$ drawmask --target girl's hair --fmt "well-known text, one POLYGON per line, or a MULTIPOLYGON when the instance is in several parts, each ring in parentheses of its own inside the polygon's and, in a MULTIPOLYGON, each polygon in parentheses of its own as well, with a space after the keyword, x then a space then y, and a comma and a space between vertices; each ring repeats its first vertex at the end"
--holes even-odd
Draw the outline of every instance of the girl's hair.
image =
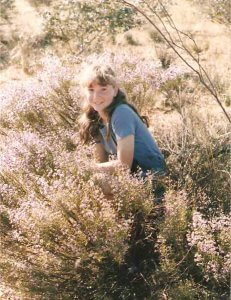
MULTIPOLYGON (((99 129, 102 124, 101 119, 97 111, 96 111, 85 101, 83 104, 83 112, 78 121, 80 128, 79 132, 81 140, 86 144, 94 140, 98 139, 99 135, 99 129)), ((82 76, 80 83, 82 88, 88 87, 93 81, 97 81, 101 86, 111 85, 116 88, 117 84, 117 80, 114 72, 110 66, 108 65, 105 66, 97 64, 93 64, 86 67, 82 76)), ((123 104, 127 104, 140 118, 146 125, 148 128, 148 118, 145 116, 140 116, 140 115, 135 107, 127 101, 125 93, 119 89, 117 94, 114 98, 112 102, 106 109, 108 116, 108 124, 110 124, 111 119, 113 112, 118 105, 123 104)), ((107 132, 107 139, 109 139, 111 129, 108 125, 107 132)))

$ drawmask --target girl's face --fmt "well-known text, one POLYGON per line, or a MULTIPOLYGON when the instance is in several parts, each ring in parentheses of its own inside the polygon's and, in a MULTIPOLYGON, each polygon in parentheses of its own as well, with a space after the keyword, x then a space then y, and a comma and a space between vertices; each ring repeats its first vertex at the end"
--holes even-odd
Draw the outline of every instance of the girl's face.
POLYGON ((107 86, 100 85, 97 81, 93 81, 88 85, 87 90, 87 99, 90 105, 99 113, 104 111, 112 102, 118 91, 118 88, 111 85, 105 85, 107 86))

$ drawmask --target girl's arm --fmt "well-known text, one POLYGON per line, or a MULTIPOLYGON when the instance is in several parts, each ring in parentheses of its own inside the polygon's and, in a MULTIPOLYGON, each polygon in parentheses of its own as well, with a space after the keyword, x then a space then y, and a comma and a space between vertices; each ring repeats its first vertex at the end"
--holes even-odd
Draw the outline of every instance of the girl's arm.
POLYGON ((99 163, 103 163, 108 161, 108 153, 106 152, 102 143, 96 143, 94 147, 94 155, 95 161, 99 163))
POLYGON ((134 135, 129 135, 117 141, 117 159, 112 161, 99 163, 96 163, 94 167, 93 167, 96 172, 102 172, 113 173, 114 170, 119 166, 124 166, 130 169, 132 165, 134 154, 134 135))

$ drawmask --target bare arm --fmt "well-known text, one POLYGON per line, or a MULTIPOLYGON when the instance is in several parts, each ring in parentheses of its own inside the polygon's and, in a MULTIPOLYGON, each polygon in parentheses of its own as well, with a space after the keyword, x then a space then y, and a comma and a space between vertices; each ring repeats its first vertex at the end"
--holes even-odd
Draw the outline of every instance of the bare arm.
POLYGON ((99 163, 103 163, 108 161, 108 154, 105 150, 102 143, 96 143, 95 146, 94 151, 94 155, 95 161, 99 163))
POLYGON ((130 135, 128 136, 123 138, 119 140, 118 139, 117 148, 117 159, 109 162, 107 161, 99 163, 98 163, 94 166, 94 170, 97 172, 102 172, 113 173, 116 167, 120 166, 122 165, 128 167, 126 168, 131 168, 133 160, 134 154, 134 135, 130 135))

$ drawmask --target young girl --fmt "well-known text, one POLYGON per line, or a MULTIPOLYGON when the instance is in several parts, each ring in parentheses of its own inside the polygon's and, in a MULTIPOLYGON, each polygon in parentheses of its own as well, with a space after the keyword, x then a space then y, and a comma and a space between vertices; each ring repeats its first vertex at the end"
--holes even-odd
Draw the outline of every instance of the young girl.
POLYGON ((142 171, 141 177, 145 177, 147 171, 152 171, 155 176, 161 175, 165 173, 165 161, 155 141, 147 128, 147 119, 140 116, 135 107, 127 102, 125 94, 119 89, 117 80, 114 72, 109 65, 96 64, 92 64, 87 66, 82 75, 81 85, 83 89, 84 95, 83 112, 79 120, 80 128, 80 136, 84 143, 94 142, 95 151, 95 155, 97 162, 92 167, 96 173, 103 172, 112 174, 116 167, 122 165, 130 169, 131 173, 136 172, 139 166, 142 171), (115 154, 117 159, 108 161, 109 154, 115 154))

